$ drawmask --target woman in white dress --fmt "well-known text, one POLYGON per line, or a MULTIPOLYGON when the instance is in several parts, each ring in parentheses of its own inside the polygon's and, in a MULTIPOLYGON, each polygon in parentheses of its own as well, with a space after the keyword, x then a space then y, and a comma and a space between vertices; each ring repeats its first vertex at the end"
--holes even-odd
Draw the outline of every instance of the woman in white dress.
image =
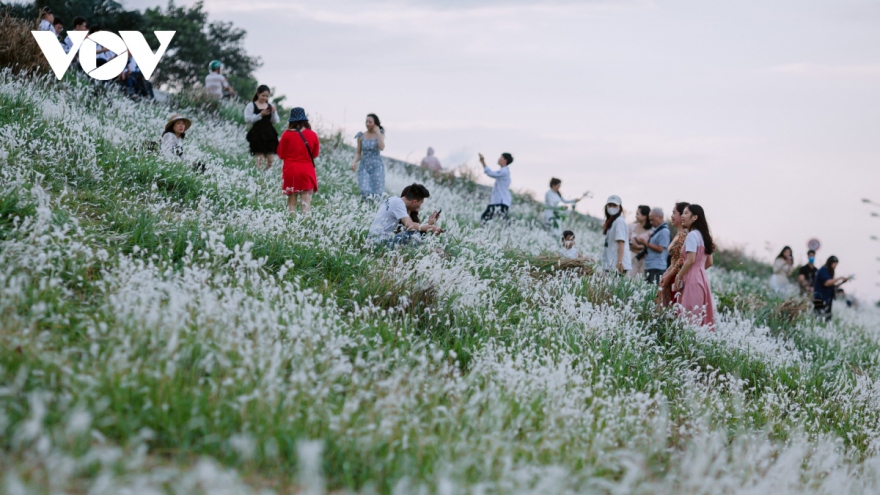
POLYGON ((791 291, 793 287, 788 277, 792 271, 793 265, 793 260, 792 251, 789 246, 785 246, 774 261, 773 268, 773 274, 770 280, 770 287, 777 293, 782 294, 786 294, 791 291))

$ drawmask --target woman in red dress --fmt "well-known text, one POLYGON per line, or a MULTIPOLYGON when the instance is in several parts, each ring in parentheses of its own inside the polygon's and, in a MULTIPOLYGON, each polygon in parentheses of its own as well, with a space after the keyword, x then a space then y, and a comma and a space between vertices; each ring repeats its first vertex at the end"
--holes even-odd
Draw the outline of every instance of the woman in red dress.
POLYGON ((301 107, 291 109, 288 129, 282 135, 277 150, 277 155, 283 162, 282 176, 283 180, 282 189, 283 193, 288 196, 288 210, 292 215, 296 216, 297 199, 301 199, 301 210, 304 215, 308 216, 310 209, 311 196, 318 188, 314 159, 319 156, 320 148, 320 142, 316 133, 311 130, 305 111, 301 107))

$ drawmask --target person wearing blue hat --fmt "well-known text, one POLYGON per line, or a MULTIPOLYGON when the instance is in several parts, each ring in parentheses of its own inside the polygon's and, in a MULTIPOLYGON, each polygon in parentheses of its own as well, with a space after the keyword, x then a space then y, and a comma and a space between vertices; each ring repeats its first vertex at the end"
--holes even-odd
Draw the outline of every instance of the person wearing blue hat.
POLYGON ((299 199, 301 205, 300 210, 306 217, 310 214, 311 195, 319 190, 314 159, 318 157, 320 152, 320 141, 316 133, 312 131, 306 114, 303 108, 298 107, 291 109, 288 121, 288 128, 282 135, 277 150, 277 154, 282 163, 282 191, 288 198, 288 211, 295 217, 299 199))

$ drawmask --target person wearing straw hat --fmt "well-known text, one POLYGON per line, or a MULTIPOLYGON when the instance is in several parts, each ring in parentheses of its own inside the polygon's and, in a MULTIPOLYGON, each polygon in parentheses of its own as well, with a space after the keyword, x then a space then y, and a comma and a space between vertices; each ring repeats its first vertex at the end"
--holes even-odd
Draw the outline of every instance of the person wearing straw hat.
POLYGON ((314 159, 318 157, 320 152, 320 142, 316 133, 312 131, 306 114, 303 108, 298 107, 291 109, 288 124, 288 128, 282 135, 277 148, 277 154, 282 163, 282 192, 287 196, 288 211, 295 217, 298 199, 301 200, 301 210, 304 215, 309 216, 311 197, 318 189, 314 159))
POLYGON ((170 116, 163 133, 160 144, 160 153, 167 158, 183 160, 183 145, 182 141, 185 137, 186 131, 190 128, 192 124, 190 120, 176 113, 170 116))
POLYGON ((605 214, 605 220, 602 233, 606 236, 602 261, 602 266, 605 271, 623 275, 632 269, 632 261, 630 256, 629 233, 623 214, 621 197, 612 194, 606 201, 605 214))

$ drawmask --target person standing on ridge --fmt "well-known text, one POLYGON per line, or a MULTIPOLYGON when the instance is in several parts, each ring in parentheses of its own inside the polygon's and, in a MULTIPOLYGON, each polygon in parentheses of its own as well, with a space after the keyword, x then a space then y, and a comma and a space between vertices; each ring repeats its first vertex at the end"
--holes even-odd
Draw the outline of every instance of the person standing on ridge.
POLYGON ((312 131, 306 114, 303 108, 298 107, 291 109, 288 124, 288 129, 283 133, 277 148, 277 154, 282 161, 282 191, 288 198, 287 202, 289 214, 296 216, 297 198, 301 201, 300 211, 307 217, 310 213, 310 205, 312 194, 318 191, 318 185, 314 160, 320 153, 320 141, 316 133, 312 131))
POLYGON ((798 282, 801 289, 801 293, 808 296, 812 291, 816 276, 818 270, 815 265, 815 256, 816 252, 811 249, 807 251, 808 259, 808 263, 799 268, 798 275, 798 282))
POLYGON ((255 159, 255 166, 258 171, 268 170, 273 165, 274 157, 279 144, 278 133, 274 125, 280 121, 276 108, 269 103, 270 89, 267 85, 260 85, 251 101, 244 110, 244 122, 252 127, 247 132, 246 138, 249 144, 251 154, 255 159), (262 167, 265 160, 265 168, 262 167))
POLYGON ((228 96, 235 96, 236 92, 229 84, 225 76, 221 74, 223 64, 218 60, 214 60, 209 63, 209 73, 206 77, 204 87, 206 92, 217 99, 221 99, 228 96))
POLYGON ((367 133, 359 132, 355 137, 357 141, 357 147, 354 159, 351 165, 352 170, 356 172, 361 196, 363 200, 379 201, 385 193, 385 166, 380 154, 385 148, 385 131, 378 116, 372 113, 367 115, 365 122, 367 133))
POLYGON ((498 171, 494 171, 487 166, 484 156, 480 153, 479 159, 484 168, 484 173, 496 180, 492 189, 489 205, 481 216, 481 221, 486 222, 491 220, 497 216, 503 219, 507 218, 509 208, 512 203, 512 196, 509 189, 511 182, 509 167, 513 162, 513 157, 510 153, 504 152, 498 159, 497 164, 501 167, 498 171))
POLYGON ((420 166, 424 169, 426 169, 431 172, 438 172, 442 171, 442 166, 439 160, 435 155, 435 151, 431 146, 427 150, 427 154, 422 160, 420 166))
POLYGON ((632 267, 630 252, 628 228, 623 215, 622 202, 621 198, 615 194, 607 198, 605 210, 605 221, 603 227, 603 233, 606 237, 602 261, 602 268, 607 272, 624 276, 632 267))
POLYGON ((551 179, 549 186, 550 188, 545 194, 545 199, 544 222, 545 227, 558 237, 560 235, 561 225, 568 204, 572 205, 573 210, 581 198, 571 200, 567 200, 562 197, 560 192, 561 180, 555 177, 551 179))
POLYGON ((694 323, 709 327, 710 331, 714 331, 715 319, 711 288, 706 270, 713 265, 713 255, 715 247, 703 208, 699 205, 691 204, 685 208, 682 217, 682 226, 688 230, 682 254, 685 261, 674 282, 675 286, 681 291, 678 308, 679 315, 684 317, 694 323))

